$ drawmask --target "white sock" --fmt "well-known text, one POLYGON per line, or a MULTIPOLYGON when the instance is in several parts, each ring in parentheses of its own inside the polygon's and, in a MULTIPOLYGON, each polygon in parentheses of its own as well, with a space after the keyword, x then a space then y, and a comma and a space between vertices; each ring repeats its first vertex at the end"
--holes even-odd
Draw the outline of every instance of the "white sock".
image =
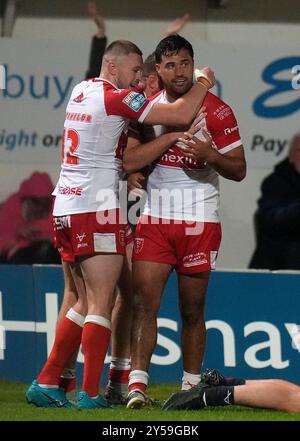
POLYGON ((115 357, 111 357, 110 367, 111 369, 122 370, 130 370, 131 368, 131 362, 130 358, 123 358, 115 357))
POLYGON ((38 384, 41 388, 54 389, 58 390, 59 386, 57 385, 40 384, 38 382, 38 384))
POLYGON ((85 316, 82 315, 78 313, 72 308, 70 308, 66 315, 66 317, 78 325, 78 326, 83 327, 85 319, 85 316))
POLYGON ((146 385, 146 386, 148 385, 149 377, 148 373, 146 371, 138 370, 133 370, 129 375, 129 386, 135 383, 141 383, 146 385))
POLYGON ((111 323, 109 320, 102 316, 98 315, 87 315, 85 318, 84 324, 85 323, 94 323, 107 328, 110 330, 111 330, 111 323))
POLYGON ((185 371, 183 371, 182 384, 181 390, 188 390, 199 383, 201 378, 200 374, 192 374, 185 371))

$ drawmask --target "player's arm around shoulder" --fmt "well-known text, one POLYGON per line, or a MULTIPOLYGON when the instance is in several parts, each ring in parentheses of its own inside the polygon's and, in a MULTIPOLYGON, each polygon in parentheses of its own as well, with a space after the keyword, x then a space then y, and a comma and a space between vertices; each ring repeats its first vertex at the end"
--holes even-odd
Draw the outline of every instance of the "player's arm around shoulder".
POLYGON ((158 103, 154 103, 144 122, 148 124, 158 124, 177 127, 190 125, 201 107, 208 90, 215 85, 215 79, 214 72, 209 68, 205 68, 199 71, 199 76, 196 82, 189 91, 176 100, 175 102, 166 104, 158 103))
POLYGON ((140 170, 154 161, 176 142, 182 133, 183 132, 172 132, 164 134, 153 140, 145 143, 141 143, 141 141, 137 135, 131 132, 129 135, 126 148, 123 155, 123 170, 127 173, 132 173, 140 170))

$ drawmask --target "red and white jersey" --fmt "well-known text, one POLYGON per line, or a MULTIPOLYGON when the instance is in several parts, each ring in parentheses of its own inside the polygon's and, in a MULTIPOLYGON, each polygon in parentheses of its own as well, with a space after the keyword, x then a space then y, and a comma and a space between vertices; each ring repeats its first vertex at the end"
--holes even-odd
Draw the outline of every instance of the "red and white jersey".
POLYGON ((130 120, 144 121, 152 106, 145 96, 130 89, 119 89, 111 83, 101 78, 97 78, 88 81, 84 81, 75 86, 67 106, 64 127, 62 146, 62 163, 60 176, 53 195, 56 195, 53 214, 57 216, 118 208, 118 187, 122 172, 122 161, 123 151, 127 143, 127 128, 130 120))
MULTIPOLYGON (((208 222, 219 222, 219 184, 218 173, 208 165, 204 164, 183 156, 182 150, 175 144, 155 162, 154 167, 148 178, 147 188, 148 198, 144 210, 144 214, 159 218, 208 222)), ((212 135, 213 147, 223 154, 237 147, 242 144, 236 119, 231 108, 216 96, 208 92, 203 103, 206 107, 207 116, 200 124, 212 135)), ((148 141, 163 134, 166 130, 163 126, 156 125, 154 126, 145 126, 143 133, 148 141)), ((168 103, 166 94, 164 90, 152 98, 152 103, 168 103)), ((199 131, 195 136, 204 139, 199 131)))

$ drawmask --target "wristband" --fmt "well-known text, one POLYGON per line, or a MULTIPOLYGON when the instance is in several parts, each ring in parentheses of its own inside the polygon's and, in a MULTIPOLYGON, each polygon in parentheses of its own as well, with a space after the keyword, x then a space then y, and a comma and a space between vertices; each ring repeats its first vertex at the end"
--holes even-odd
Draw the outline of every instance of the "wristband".
POLYGON ((203 71, 199 69, 195 69, 194 72, 195 77, 197 82, 199 82, 205 86, 209 89, 213 87, 215 83, 211 81, 209 77, 204 73, 203 72, 203 71))

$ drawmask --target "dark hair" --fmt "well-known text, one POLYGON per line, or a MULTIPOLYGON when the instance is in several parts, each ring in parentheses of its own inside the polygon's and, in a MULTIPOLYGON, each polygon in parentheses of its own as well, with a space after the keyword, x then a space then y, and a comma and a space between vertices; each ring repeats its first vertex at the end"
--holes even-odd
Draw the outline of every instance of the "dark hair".
POLYGON ((155 65, 156 63, 155 58, 155 54, 153 51, 145 60, 143 66, 143 76, 147 77, 152 74, 156 74, 156 69, 155 65))
POLYGON ((155 55, 156 63, 160 63, 162 60, 162 56, 167 56, 176 55, 182 49, 187 49, 192 58, 194 58, 194 52, 191 44, 184 38, 178 34, 174 34, 165 38, 160 41, 155 50, 155 55))
POLYGON ((105 49, 104 55, 109 54, 111 54, 115 56, 128 55, 131 53, 134 53, 141 56, 143 55, 141 50, 135 44, 130 41, 124 40, 117 40, 113 42, 105 49))

